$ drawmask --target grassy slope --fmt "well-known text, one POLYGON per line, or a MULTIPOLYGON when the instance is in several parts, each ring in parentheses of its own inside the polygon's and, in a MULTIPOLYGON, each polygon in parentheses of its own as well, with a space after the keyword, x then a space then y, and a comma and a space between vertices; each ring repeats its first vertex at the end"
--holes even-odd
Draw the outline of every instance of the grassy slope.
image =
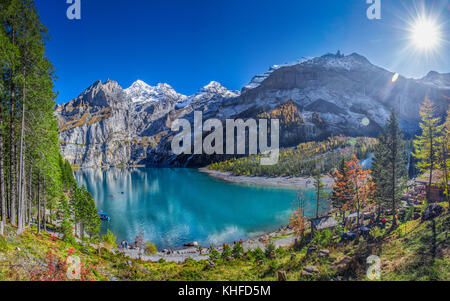
MULTIPOLYGON (((343 279, 366 280, 365 274, 367 269, 366 258, 372 254, 380 256, 382 263, 382 280, 450 280, 450 251, 448 233, 450 226, 450 215, 447 213, 436 219, 436 257, 433 262, 431 249, 433 240, 431 222, 421 224, 419 220, 414 220, 401 225, 399 229, 389 233, 378 232, 377 242, 370 244, 362 239, 359 243, 342 244, 334 242, 327 246, 319 246, 330 250, 330 257, 320 257, 317 253, 306 258, 306 247, 298 251, 290 249, 277 249, 275 259, 262 259, 248 253, 245 258, 228 260, 216 259, 212 267, 207 261, 195 262, 191 260, 182 264, 159 262, 152 263, 131 260, 103 249, 100 255, 96 248, 77 245, 71 245, 45 234, 38 236, 29 230, 20 238, 12 234, 0 239, 0 280, 66 280, 66 258, 72 253, 80 258, 83 266, 82 279, 87 280, 221 280, 277 280, 277 272, 281 270, 286 272, 288 280, 322 280, 343 279), (300 275, 305 265, 315 265, 321 271, 312 277, 300 275), (341 269, 339 273, 333 263, 346 258, 351 260, 347 270, 341 269), (295 252, 295 259, 290 258, 295 252)), ((13 233, 10 228, 8 233, 13 233)))

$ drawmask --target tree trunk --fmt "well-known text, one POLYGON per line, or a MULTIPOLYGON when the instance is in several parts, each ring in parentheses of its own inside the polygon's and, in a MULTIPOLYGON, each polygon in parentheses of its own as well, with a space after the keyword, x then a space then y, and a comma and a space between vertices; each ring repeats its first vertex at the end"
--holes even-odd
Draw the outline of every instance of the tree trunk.
MULTIPOLYGON (((15 209, 16 211, 15 204, 16 200, 15 166, 15 140, 14 142, 15 132, 14 124, 15 116, 15 88, 13 80, 14 76, 14 70, 11 70, 11 84, 10 88, 11 92, 10 101, 10 147, 10 163, 9 161, 10 167, 10 190, 9 211, 10 221, 12 225, 16 225, 16 214, 15 209)), ((15 45, 15 29, 12 25, 11 34, 11 39, 12 45, 15 45)))
MULTIPOLYGON (((3 135, 1 131, 0 134, 0 199, 0 209, 1 213, 0 230, 0 235, 4 236, 4 226, 6 218, 5 194, 5 192, 6 194, 4 182, 5 183, 4 179, 3 162, 3 135)), ((0 118, 2 118, 2 109, 0 104, 0 118)), ((3 120, 0 119, 0 129, 3 124, 3 120)))
POLYGON ((19 229, 18 234, 22 234, 25 228, 26 205, 26 186, 25 165, 25 156, 26 158, 25 151, 25 144, 24 146, 23 155, 21 178, 21 187, 19 191, 21 201, 20 204, 20 211, 18 215, 18 219, 19 229))
POLYGON ((355 192, 356 202, 357 224, 357 228, 359 231, 360 221, 360 206, 359 189, 358 182, 356 179, 355 184, 355 192))
POLYGON ((15 134, 14 123, 15 115, 14 90, 13 88, 11 100, 10 123, 10 181, 10 198, 9 203, 10 203, 9 207, 10 213, 9 213, 11 225, 16 225, 16 205, 15 207, 16 199, 16 191, 15 174, 16 176, 15 166, 16 162, 15 157, 15 143, 14 138, 15 134))
POLYGON ((19 235, 23 233, 24 227, 24 219, 25 207, 24 209, 25 201, 25 185, 26 187, 25 178, 25 114, 26 102, 25 104, 26 96, 26 88, 24 83, 23 89, 22 106, 21 134, 20 135, 20 147, 19 170, 19 183, 18 196, 19 194, 18 203, 18 230, 17 232, 19 235))
MULTIPOLYGON (((427 190, 427 200, 428 204, 430 202, 431 190, 432 184, 432 180, 434 165, 434 148, 433 143, 434 143, 433 139, 433 135, 431 134, 430 141, 430 167, 429 184, 427 190)), ((430 129, 430 133, 434 133, 433 132, 433 129, 430 129)))
POLYGON ((345 230, 346 222, 345 210, 343 210, 342 213, 343 225, 342 225, 344 230, 345 230))
POLYGON ((320 194, 320 187, 318 187, 317 191, 317 195, 316 210, 316 219, 319 218, 319 210, 320 194))
POLYGON ((39 169, 38 171, 38 176, 37 195, 37 220, 38 234, 40 234, 41 226, 41 187, 41 173, 39 169))
POLYGON ((445 196, 449 204, 449 209, 450 207, 450 193, 448 184, 449 180, 448 173, 448 167, 447 163, 448 159, 448 149, 446 143, 446 141, 444 141, 443 146, 443 176, 445 183, 444 182, 445 192, 445 196))
POLYGON ((31 223, 31 208, 32 204, 33 188, 32 182, 33 166, 31 161, 30 163, 29 182, 29 193, 27 205, 27 225, 28 227, 31 223))
MULTIPOLYGON (((394 228, 397 224, 396 219, 396 170, 395 166, 396 164, 396 160, 394 159, 393 162, 391 162, 393 166, 392 171, 392 201, 392 206, 393 222, 393 226, 394 228)), ((396 157, 395 152, 394 154, 394 158, 397 158, 396 157)))
POLYGON ((46 226, 46 217, 47 219, 46 212, 46 197, 45 180, 45 176, 43 179, 43 189, 42 193, 43 197, 43 228, 45 232, 47 231, 46 226))

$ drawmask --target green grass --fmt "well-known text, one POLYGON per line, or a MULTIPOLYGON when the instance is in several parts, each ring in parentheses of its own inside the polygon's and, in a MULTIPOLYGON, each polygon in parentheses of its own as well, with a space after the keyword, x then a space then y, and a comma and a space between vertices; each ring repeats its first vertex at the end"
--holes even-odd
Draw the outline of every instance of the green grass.
MULTIPOLYGON (((366 280, 367 256, 378 255, 381 260, 382 280, 450 280, 450 256, 448 233, 450 226, 450 216, 448 212, 436 219, 436 255, 433 259, 431 250, 433 239, 431 222, 422 223, 418 220, 413 220, 403 224, 396 230, 382 232, 375 243, 368 242, 362 239, 357 243, 329 243, 327 235, 322 235, 324 241, 315 241, 319 245, 326 243, 330 253, 330 257, 321 257, 316 253, 306 257, 307 245, 300 250, 289 248, 279 248, 274 251, 275 258, 268 258, 264 255, 255 256, 255 252, 248 252, 239 258, 225 258, 211 259, 214 265, 207 260, 197 262, 192 260, 180 264, 167 262, 144 262, 127 258, 120 254, 115 254, 103 248, 100 253, 95 247, 71 244, 52 238, 50 234, 35 235, 35 229, 28 229, 21 237, 14 235, 14 229, 7 227, 7 237, 0 237, 0 280, 42 280, 50 274, 67 281, 65 262, 71 254, 79 257, 83 266, 82 280, 95 280, 99 281, 111 279, 141 281, 145 280, 196 281, 226 280, 241 281, 277 281, 277 271, 285 271, 289 281, 308 280, 366 280), (350 272, 338 272, 333 263, 347 256, 355 260, 350 272), (319 273, 311 276, 302 276, 301 272, 308 264, 318 267, 319 273), (50 272, 51 260, 58 262, 62 265, 55 273, 50 272)), ((277 238, 289 237, 288 234, 277 238)))

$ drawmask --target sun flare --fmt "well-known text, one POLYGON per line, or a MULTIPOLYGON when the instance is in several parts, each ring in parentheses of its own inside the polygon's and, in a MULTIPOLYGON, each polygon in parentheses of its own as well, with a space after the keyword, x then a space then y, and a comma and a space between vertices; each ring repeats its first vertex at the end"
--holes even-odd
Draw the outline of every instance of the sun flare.
POLYGON ((431 19, 427 18, 420 18, 412 25, 411 32, 411 38, 412 42, 418 49, 427 51, 428 50, 432 50, 439 45, 441 39, 440 34, 440 29, 438 25, 431 19))

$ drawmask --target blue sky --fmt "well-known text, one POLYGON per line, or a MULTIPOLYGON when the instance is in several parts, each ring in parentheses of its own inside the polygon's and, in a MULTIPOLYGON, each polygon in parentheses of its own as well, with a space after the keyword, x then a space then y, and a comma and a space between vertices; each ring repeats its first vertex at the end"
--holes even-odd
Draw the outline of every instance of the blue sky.
POLYGON ((294 61, 306 56, 318 56, 339 50, 345 54, 357 52, 367 57, 372 63, 409 77, 422 77, 431 70, 450 72, 450 45, 444 41, 434 53, 415 52, 409 45, 409 23, 425 5, 426 14, 433 16, 441 26, 441 37, 446 40, 449 36, 450 0, 381 0, 381 20, 369 20, 366 15, 368 5, 365 0, 160 0, 81 0, 81 20, 69 20, 66 16, 67 0, 35 0, 43 24, 48 27, 52 39, 47 44, 48 55, 56 69, 57 80, 55 89, 60 93, 57 102, 65 102, 74 98, 96 80, 115 79, 124 89, 139 78, 152 85, 166 81, 179 92, 187 95, 192 94, 212 80, 218 81, 230 89, 240 89, 249 82, 254 75, 265 72, 271 65, 294 61))

